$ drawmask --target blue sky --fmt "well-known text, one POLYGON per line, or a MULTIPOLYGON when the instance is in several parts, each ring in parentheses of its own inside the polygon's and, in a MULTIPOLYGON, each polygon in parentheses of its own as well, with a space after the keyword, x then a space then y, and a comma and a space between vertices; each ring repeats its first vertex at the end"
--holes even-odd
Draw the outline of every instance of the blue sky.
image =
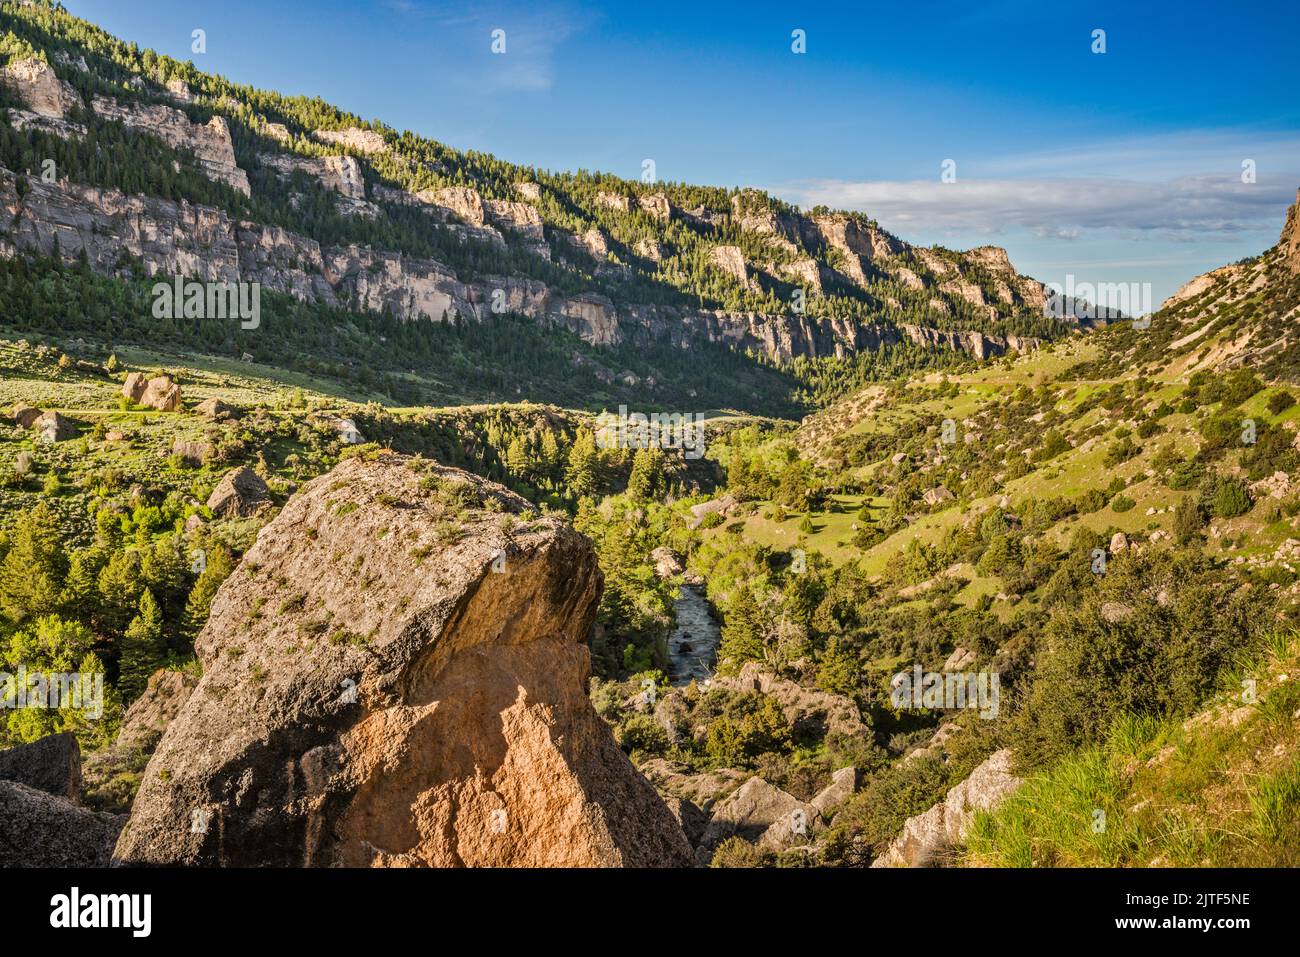
POLYGON ((248 84, 322 97, 360 115, 445 142, 552 169, 603 169, 635 179, 649 157, 663 180, 764 187, 792 202, 860 209, 909 241, 961 248, 990 243, 1006 246, 1019 270, 1046 281, 1150 282, 1156 304, 1191 276, 1272 246, 1300 182, 1300 98, 1295 95, 1300 6, 1293 3, 1088 3, 1048 2, 836 4, 667 2, 450 4, 429 0, 221 0, 64 0, 70 10, 121 36, 248 84), (191 30, 207 32, 207 53, 191 54, 191 30), (490 49, 495 29, 505 30, 505 54, 490 49), (793 30, 804 30, 806 53, 792 52, 793 30), (955 163, 956 182, 940 182, 945 159, 955 163), (1242 183, 1242 163, 1254 160, 1255 183, 1242 183), (1105 53, 1093 53, 1094 30, 1105 30, 1105 53))

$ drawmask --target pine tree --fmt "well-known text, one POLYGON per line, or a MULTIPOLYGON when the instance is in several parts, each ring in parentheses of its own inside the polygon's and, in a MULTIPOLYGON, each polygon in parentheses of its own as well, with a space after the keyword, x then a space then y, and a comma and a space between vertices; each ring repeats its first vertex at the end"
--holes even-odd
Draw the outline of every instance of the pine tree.
POLYGON ((151 592, 146 588, 141 595, 137 615, 127 628, 121 644, 118 687, 123 699, 127 701, 135 699, 145 688, 149 678, 163 661, 162 619, 160 610, 151 592))
POLYGON ((574 495, 579 497, 595 495, 600 486, 600 468, 594 436, 591 432, 581 431, 570 449, 565 477, 568 485, 574 495))
POLYGON ((659 497, 663 486, 663 465, 664 455, 662 450, 656 447, 639 448, 635 453, 627 490, 629 495, 637 501, 645 502, 659 497))
POLYGON ((9 549, 0 565, 0 613, 16 626, 42 615, 58 610, 63 582, 66 572, 66 559, 55 515, 43 501, 20 518, 9 549))

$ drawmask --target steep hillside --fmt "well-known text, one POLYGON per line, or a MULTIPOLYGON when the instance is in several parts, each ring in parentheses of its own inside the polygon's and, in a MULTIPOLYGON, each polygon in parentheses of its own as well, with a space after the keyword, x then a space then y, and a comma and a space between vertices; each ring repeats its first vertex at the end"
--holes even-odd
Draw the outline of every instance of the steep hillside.
MULTIPOLYGON (((1029 348, 1072 327, 1043 316, 1044 288, 1016 272, 1001 248, 983 247, 963 253, 911 246, 860 215, 820 209, 803 214, 758 191, 626 180, 602 173, 553 174, 474 153, 459 153, 432 141, 362 121, 322 102, 245 88, 113 38, 51 4, 6 2, 0 9, 6 116, 0 152, 0 192, 10 213, 0 243, 7 255, 55 256, 118 277, 183 275, 201 281, 244 281, 322 307, 382 313, 403 320, 479 320, 510 312, 603 346, 714 342, 784 363, 798 357, 832 359, 885 349, 958 351, 978 358, 1029 348)), ((227 349, 257 352, 259 335, 229 330, 227 349)))

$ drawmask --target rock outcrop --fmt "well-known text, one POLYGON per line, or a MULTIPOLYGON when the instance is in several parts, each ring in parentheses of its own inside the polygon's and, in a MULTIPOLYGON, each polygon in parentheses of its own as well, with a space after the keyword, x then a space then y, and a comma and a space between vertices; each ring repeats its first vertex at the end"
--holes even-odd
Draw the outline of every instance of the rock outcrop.
MULTIPOLYGON (((223 210, 65 183, 51 184, 26 176, 27 192, 20 195, 14 172, 0 170, 0 244, 0 257, 22 254, 51 255, 56 247, 71 262, 84 252, 92 268, 102 273, 119 274, 122 252, 135 256, 149 275, 180 276, 203 282, 257 282, 264 288, 335 306, 351 303, 366 311, 387 311, 402 319, 486 318, 496 289, 503 292, 507 308, 550 326, 566 329, 599 346, 666 339, 680 348, 702 340, 761 352, 774 359, 846 355, 858 351, 872 351, 905 338, 935 348, 959 350, 980 358, 1035 347, 1036 340, 881 324, 863 324, 840 317, 821 318, 650 305, 614 306, 606 297, 594 294, 561 296, 537 280, 515 277, 491 277, 465 284, 443 263, 357 246, 329 247, 279 227, 232 222, 223 210)), ((487 212, 475 189, 447 188, 430 195, 414 194, 419 202, 469 218, 472 224, 450 227, 501 236, 487 221, 487 212)))
POLYGON ((1008 748, 995 753, 974 769, 966 779, 951 789, 944 800, 923 813, 907 820, 901 833, 883 854, 872 863, 872 867, 923 867, 942 863, 945 855, 964 840, 968 829, 977 812, 992 810, 1020 787, 1023 781, 1010 772, 1012 753, 1008 748))
POLYGON ((590 659, 585 641, 596 611, 602 581, 591 544, 561 521, 533 514, 525 500, 492 483, 417 459, 353 456, 303 488, 266 527, 218 593, 195 647, 205 669, 198 686, 168 728, 150 762, 115 856, 120 863, 299 866, 648 866, 689 864, 690 848, 670 811, 624 756, 585 695, 590 659))
POLYGON ((13 90, 30 111, 41 117, 59 119, 66 117, 69 112, 83 104, 73 87, 58 77, 54 69, 44 60, 30 58, 10 62, 0 72, 0 81, 13 90))
POLYGON ((383 136, 378 132, 355 127, 351 127, 341 131, 325 130, 315 130, 312 134, 313 138, 320 142, 355 150, 368 155, 388 152, 388 146, 383 136))

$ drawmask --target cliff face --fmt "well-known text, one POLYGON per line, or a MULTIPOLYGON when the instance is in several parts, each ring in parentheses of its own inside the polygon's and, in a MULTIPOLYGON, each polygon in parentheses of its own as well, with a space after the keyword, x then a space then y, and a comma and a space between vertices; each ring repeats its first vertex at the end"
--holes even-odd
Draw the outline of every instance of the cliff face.
POLYGON ((1286 263, 1291 273, 1300 275, 1300 190, 1297 190, 1297 201, 1289 208, 1283 231, 1279 243, 1286 263))
POLYGON ((214 600, 210 619, 196 642, 205 675, 160 740, 114 855, 119 863, 242 866, 653 866, 690 864, 691 851, 667 807, 624 756, 586 697, 590 655, 584 643, 596 611, 602 581, 590 543, 558 520, 533 517, 524 499, 469 474, 390 454, 370 462, 355 457, 305 487, 266 528, 214 600))
POLYGON ((257 282, 268 289, 334 305, 349 303, 373 312, 388 309, 399 318, 439 320, 454 314, 477 319, 489 314, 494 291, 501 290, 507 309, 571 331, 598 345, 634 343, 654 336, 682 345, 701 339, 760 350, 775 358, 840 355, 901 340, 901 332, 916 341, 980 356, 1005 352, 1006 341, 978 333, 946 333, 924 328, 863 325, 846 320, 645 306, 616 307, 605 296, 593 295, 566 297, 554 294, 543 282, 517 277, 490 277, 478 283, 464 284, 442 263, 356 246, 322 248, 318 242, 279 227, 232 221, 222 210, 66 183, 50 184, 28 177, 28 193, 20 197, 16 174, 0 168, 0 206, 7 214, 0 226, 0 255, 10 258, 20 254, 52 255, 57 237, 60 252, 71 262, 83 251, 95 271, 117 273, 123 251, 138 259, 152 276, 181 275, 202 281, 257 282))
MULTIPOLYGON (((702 339, 761 351, 771 358, 839 356, 901 340, 984 358, 1018 346, 978 332, 941 332, 923 325, 902 327, 833 318, 812 319, 793 310, 781 314, 612 303, 604 294, 564 296, 526 275, 490 276, 466 284, 443 263, 357 245, 323 248, 314 238, 281 227, 234 221, 220 209, 103 189, 0 169, 0 202, 10 214, 0 226, 0 255, 48 255, 57 246, 69 260, 83 252, 96 271, 118 273, 124 253, 139 259, 149 274, 211 281, 246 281, 302 299, 391 313, 405 320, 484 319, 493 301, 544 324, 563 327, 598 345, 635 344, 651 338, 685 346, 702 339)), ((979 285, 948 259, 909 246, 858 216, 842 213, 811 216, 772 207, 766 195, 750 189, 732 197, 730 214, 676 209, 664 193, 630 193, 598 192, 596 204, 617 214, 663 223, 677 219, 710 236, 707 252, 713 267, 749 293, 776 293, 784 300, 792 286, 815 298, 829 281, 870 294, 876 277, 891 277, 908 290, 929 290, 934 315, 951 318, 955 299, 968 302, 993 319, 1033 301, 1032 282, 1016 275, 1003 251, 990 247, 967 254, 971 263, 997 276, 997 293, 990 302, 979 285), (725 242, 718 226, 728 221, 763 240, 758 247, 725 242)), ((302 170, 335 195, 336 209, 345 216, 384 217, 386 202, 418 207, 430 216, 430 225, 461 240, 551 260, 552 244, 562 260, 572 248, 596 260, 595 276, 616 281, 633 273, 627 254, 642 268, 674 254, 670 244, 644 240, 628 251, 596 224, 577 235, 546 225, 538 205, 542 193, 537 183, 517 183, 518 200, 487 199, 473 186, 456 185, 411 192, 366 179, 371 158, 392 152, 383 134, 359 128, 303 131, 297 137, 281 124, 254 117, 253 128, 289 149, 258 154, 258 162, 285 177, 302 170), (305 139, 348 152, 324 157, 293 152, 305 139)), ((192 153, 205 174, 250 196, 249 176, 237 163, 229 123, 220 113, 201 123, 174 106, 95 94, 89 106, 95 116, 153 136, 175 149, 192 153)), ((0 77, 27 107, 9 110, 9 122, 80 139, 89 130, 69 115, 88 104, 42 59, 22 59, 3 67, 0 77)), ((156 89, 178 104, 221 109, 223 104, 197 97, 181 82, 156 89)))

